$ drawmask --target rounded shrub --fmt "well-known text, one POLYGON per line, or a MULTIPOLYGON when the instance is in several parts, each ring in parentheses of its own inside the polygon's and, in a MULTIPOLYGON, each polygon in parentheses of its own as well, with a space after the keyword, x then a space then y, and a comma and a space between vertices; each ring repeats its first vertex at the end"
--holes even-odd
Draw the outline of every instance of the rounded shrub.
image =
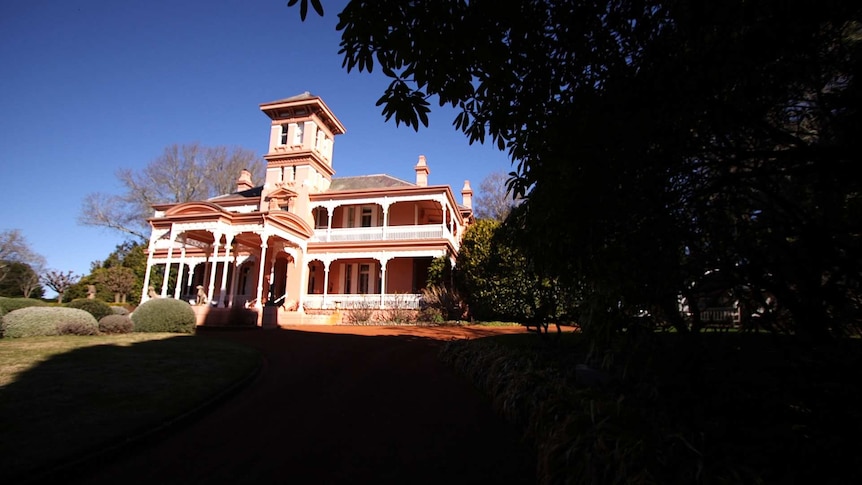
POLYGON ((169 298, 154 298, 138 306, 131 315, 134 326, 135 332, 160 332, 183 333, 193 333, 196 325, 196 316, 190 304, 181 300, 169 298))
POLYGON ((41 307, 37 306, 24 308, 12 311, 5 315, 2 320, 2 329, 4 338, 13 338, 60 335, 61 331, 69 333, 91 335, 91 329, 98 330, 98 324, 93 316, 84 310, 61 307, 41 307))
POLYGON ((133 332, 134 328, 134 324, 131 318, 126 315, 114 314, 116 315, 109 315, 102 318, 98 323, 99 332, 106 334, 124 334, 133 332))
POLYGON ((88 322, 78 321, 66 321, 58 324, 58 333, 61 335, 78 335, 82 336, 95 335, 99 335, 99 328, 98 323, 93 320, 88 322))
POLYGON ((81 298, 73 300, 65 304, 66 307, 80 309, 86 311, 92 315, 98 323, 100 319, 113 313, 111 307, 102 300, 81 298))
POLYGON ((127 308, 123 306, 111 305, 110 308, 112 312, 113 315, 119 315, 128 316, 130 312, 127 308))
POLYGON ((6 312, 11 312, 23 308, 39 306, 40 307, 48 306, 48 303, 38 299, 22 298, 0 297, 0 307, 4 308, 6 312))

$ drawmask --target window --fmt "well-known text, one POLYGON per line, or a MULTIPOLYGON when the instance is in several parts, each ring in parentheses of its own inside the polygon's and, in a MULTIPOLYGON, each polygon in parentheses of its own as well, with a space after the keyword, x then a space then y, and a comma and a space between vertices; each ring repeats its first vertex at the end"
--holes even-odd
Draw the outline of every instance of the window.
POLYGON ((364 206, 361 210, 361 227, 371 227, 372 217, 372 207, 368 206, 364 206))
POLYGON ((318 207, 314 209, 313 208, 315 224, 315 229, 326 229, 328 226, 328 214, 326 208, 318 207))
POLYGON ((343 293, 348 294, 352 292, 350 290, 352 285, 352 269, 353 265, 349 264, 344 265, 345 269, 344 289, 343 293))
POLYGON ((288 131, 289 124, 282 124, 281 127, 280 141, 279 144, 282 145, 286 145, 287 143, 288 131))
POLYGON ((247 286, 249 278, 249 273, 251 268, 247 265, 243 265, 241 272, 240 280, 239 285, 239 290, 238 294, 244 295, 248 294, 247 290, 247 286))
POLYGON ((359 294, 365 294, 369 293, 370 269, 370 264, 360 264, 359 269, 359 294))
POLYGON ((309 269, 310 273, 309 274, 307 294, 314 294, 315 289, 316 275, 316 264, 312 264, 309 269))
POLYGON ((303 133, 303 124, 298 122, 295 126, 293 145, 302 145, 303 133))
POLYGON ((355 218, 356 214, 355 207, 348 207, 347 216, 347 228, 351 228, 355 227, 355 218))
POLYGON ((316 150, 321 151, 323 150, 324 144, 323 142, 325 138, 325 135, 323 131, 318 129, 316 135, 316 141, 315 146, 316 150))

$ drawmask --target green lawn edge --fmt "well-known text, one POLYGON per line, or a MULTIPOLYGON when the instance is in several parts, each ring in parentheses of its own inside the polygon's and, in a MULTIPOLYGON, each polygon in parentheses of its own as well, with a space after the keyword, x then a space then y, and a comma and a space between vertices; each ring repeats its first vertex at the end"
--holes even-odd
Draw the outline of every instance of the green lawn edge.
POLYGON ((228 397, 249 382, 260 370, 261 358, 257 350, 205 335, 147 334, 136 333, 116 336, 92 336, 39 337, 0 340, 0 479, 7 483, 25 483, 39 481, 93 461, 97 458, 133 444, 180 423, 228 397))

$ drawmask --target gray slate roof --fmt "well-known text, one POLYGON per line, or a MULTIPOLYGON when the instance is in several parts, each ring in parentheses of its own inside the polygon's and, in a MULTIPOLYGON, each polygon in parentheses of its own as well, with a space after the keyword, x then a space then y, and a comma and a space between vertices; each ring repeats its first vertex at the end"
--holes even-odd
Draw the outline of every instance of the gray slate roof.
POLYGON ((369 175, 333 178, 330 186, 327 192, 360 190, 386 188, 401 187, 415 187, 415 184, 384 174, 369 175))

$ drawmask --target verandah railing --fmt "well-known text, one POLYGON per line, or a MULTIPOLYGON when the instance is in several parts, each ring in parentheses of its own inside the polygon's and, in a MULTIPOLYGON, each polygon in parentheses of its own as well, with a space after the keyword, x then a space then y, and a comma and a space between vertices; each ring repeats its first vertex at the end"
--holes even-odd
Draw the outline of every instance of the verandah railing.
POLYGON ((315 229, 313 241, 322 242, 367 241, 420 239, 437 239, 449 237, 448 233, 439 223, 429 225, 391 226, 381 227, 371 227, 324 229, 315 229))
POLYGON ((408 309, 419 309, 421 294, 385 294, 381 296, 380 294, 330 294, 326 295, 316 294, 303 296, 303 307, 306 309, 347 309, 355 308, 370 309, 389 308, 408 309))

